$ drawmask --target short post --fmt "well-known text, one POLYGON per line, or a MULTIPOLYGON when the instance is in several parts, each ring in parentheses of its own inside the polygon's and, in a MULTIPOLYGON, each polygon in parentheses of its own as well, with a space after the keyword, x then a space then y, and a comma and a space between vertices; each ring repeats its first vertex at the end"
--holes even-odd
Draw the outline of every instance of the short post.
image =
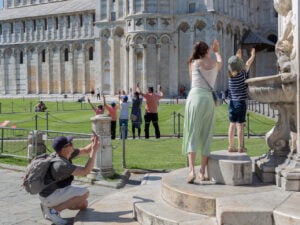
POLYGON ((173 133, 175 136, 176 132, 176 113, 174 110, 173 115, 173 133))
POLYGON ((49 128, 49 113, 50 112, 46 111, 46 129, 48 132, 49 128))
POLYGON ((179 112, 178 114, 178 138, 180 138, 180 118, 181 114, 179 112))
POLYGON ((247 113, 247 137, 249 140, 250 136, 250 124, 249 117, 249 113, 247 113))
POLYGON ((93 170, 90 174, 93 180, 103 180, 103 177, 109 177, 114 175, 115 171, 114 171, 112 162, 113 156, 111 140, 111 134, 110 127, 111 117, 104 115, 97 115, 91 118, 92 124, 92 128, 99 136, 100 141, 100 145, 97 153, 96 164, 93 170))
POLYGON ((38 116, 36 112, 35 114, 35 130, 39 129, 38 128, 38 116))
POLYGON ((126 141, 125 136, 125 126, 123 123, 121 127, 122 139, 122 167, 125 168, 126 168, 126 158, 125 143, 125 139, 126 141))

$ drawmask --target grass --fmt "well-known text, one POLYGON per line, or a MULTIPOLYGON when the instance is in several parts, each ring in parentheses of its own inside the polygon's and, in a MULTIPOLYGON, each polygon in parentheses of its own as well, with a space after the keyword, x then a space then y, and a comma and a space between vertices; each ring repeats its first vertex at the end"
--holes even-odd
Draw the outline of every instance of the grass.
MULTIPOLYGON (((185 166, 186 162, 186 156, 181 153, 182 138, 177 138, 178 122, 178 113, 184 116, 184 105, 178 104, 165 104, 161 103, 159 106, 159 124, 162 136, 169 136, 169 138, 153 139, 155 138, 145 139, 139 139, 133 140, 129 138, 126 142, 126 168, 135 169, 163 169, 167 170, 181 168, 185 166), (175 136, 174 133, 174 111, 176 113, 175 136)), ((55 102, 46 102, 49 111, 48 118, 48 129, 51 130, 69 132, 90 133, 91 129, 91 125, 90 118, 94 116, 94 113, 89 106, 85 104, 83 108, 79 110, 80 103, 74 102, 65 102, 63 106, 64 112, 62 106, 55 102)), ((274 120, 249 111, 248 117, 249 125, 245 129, 245 133, 249 133, 250 138, 245 137, 245 144, 248 149, 249 156, 259 156, 266 152, 268 148, 263 137, 257 138, 252 135, 263 135, 271 129, 276 124, 274 120)), ((18 128, 24 128, 35 129, 36 125, 39 130, 46 130, 47 120, 47 113, 23 112, 8 113, 11 111, 12 99, 0 99, 2 112, 7 112, 0 114, 0 122, 7 120, 11 121, 9 125, 16 124, 18 128)), ((217 108, 216 115, 215 137, 212 144, 212 151, 227 149, 228 145, 227 137, 228 123, 228 116, 227 105, 223 105, 217 108)), ((113 164, 117 174, 121 174, 124 169, 122 166, 122 144, 121 140, 112 140, 113 150, 113 164)), ((28 160, 8 157, 0 157, 0 163, 7 163, 25 166, 28 160)), ((20 104, 29 105, 31 100, 24 99, 22 100, 16 100, 20 104)), ((80 158, 73 162, 80 164, 85 164, 87 158, 80 158)), ((182 132, 183 124, 183 119, 181 117, 180 128, 180 132, 182 132)), ((150 134, 154 135, 154 129, 150 125, 150 134)), ((15 107, 18 104, 14 102, 15 107)), ((129 123, 129 132, 131 126, 129 123)), ((130 131, 128 136, 131 137, 130 131)), ((52 147, 48 146, 49 150, 52 147)))

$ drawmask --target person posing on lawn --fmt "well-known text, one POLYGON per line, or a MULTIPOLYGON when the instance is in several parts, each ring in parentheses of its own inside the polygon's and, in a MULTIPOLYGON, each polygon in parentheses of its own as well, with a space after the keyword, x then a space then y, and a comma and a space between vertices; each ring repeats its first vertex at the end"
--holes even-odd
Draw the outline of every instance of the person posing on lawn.
POLYGON ((104 109, 103 105, 99 104, 98 107, 96 107, 91 103, 89 98, 88 97, 88 102, 97 116, 98 115, 104 114, 105 108, 104 109))
POLYGON ((152 121, 155 131, 155 136, 157 139, 160 138, 160 132, 158 122, 158 106, 159 100, 163 98, 163 95, 162 88, 160 85, 159 92, 158 94, 157 94, 153 92, 153 87, 148 87, 148 92, 146 93, 142 93, 139 87, 139 85, 137 85, 137 92, 141 94, 145 100, 146 101, 145 108, 145 113, 144 117, 145 125, 145 138, 148 139, 149 137, 149 129, 151 121, 152 121))
POLYGON ((109 106, 106 102, 106 98, 104 94, 103 96, 104 106, 107 110, 108 111, 108 115, 112 118, 111 121, 111 138, 113 141, 116 137, 116 130, 117 116, 117 112, 119 108, 119 105, 115 105, 117 104, 115 102, 111 102, 111 103, 109 106))

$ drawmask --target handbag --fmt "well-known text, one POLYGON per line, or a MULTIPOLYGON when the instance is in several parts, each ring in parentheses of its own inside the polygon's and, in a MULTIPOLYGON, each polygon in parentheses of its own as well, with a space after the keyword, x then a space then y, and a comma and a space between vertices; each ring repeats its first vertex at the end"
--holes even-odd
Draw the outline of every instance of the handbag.
POLYGON ((206 83, 210 90, 211 90, 213 99, 215 103, 215 106, 219 106, 222 105, 222 101, 218 96, 217 92, 213 90, 213 88, 212 87, 202 74, 200 70, 198 68, 198 71, 200 75, 206 83))
POLYGON ((218 96, 217 92, 216 91, 212 91, 212 95, 216 106, 218 106, 222 105, 222 101, 218 96))
POLYGON ((130 118, 132 121, 136 121, 138 117, 136 115, 132 114, 131 113, 130 118))

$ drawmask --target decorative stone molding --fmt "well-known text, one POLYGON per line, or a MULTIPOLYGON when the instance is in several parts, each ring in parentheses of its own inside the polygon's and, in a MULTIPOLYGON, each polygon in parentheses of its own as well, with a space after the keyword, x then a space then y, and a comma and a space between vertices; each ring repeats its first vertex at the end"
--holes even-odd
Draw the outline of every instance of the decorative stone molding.
POLYGON ((147 22, 150 26, 154 26, 156 23, 157 25, 157 23, 156 19, 152 18, 148 18, 147 21, 147 22))

